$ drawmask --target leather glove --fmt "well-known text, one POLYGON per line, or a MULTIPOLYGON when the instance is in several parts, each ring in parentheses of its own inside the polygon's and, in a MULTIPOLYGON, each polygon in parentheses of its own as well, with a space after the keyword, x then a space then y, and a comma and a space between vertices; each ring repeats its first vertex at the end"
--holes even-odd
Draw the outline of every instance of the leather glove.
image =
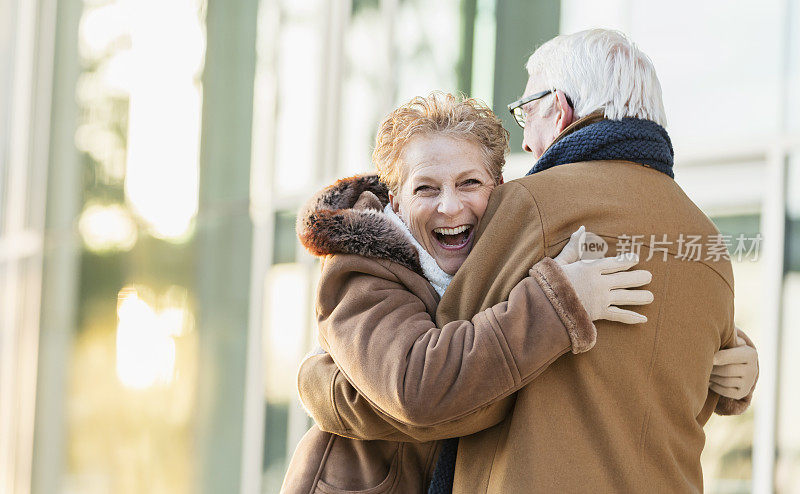
POLYGON ((756 349, 747 345, 745 339, 741 336, 742 330, 737 327, 736 343, 735 347, 718 351, 714 356, 712 373, 710 379, 709 388, 717 394, 737 400, 742 399, 750 393, 755 384, 759 369, 758 364, 758 355, 756 349))
POLYGON ((574 289, 579 299, 591 320, 603 319, 630 324, 643 323, 647 321, 647 317, 632 311, 619 308, 618 305, 645 305, 653 302, 653 294, 647 290, 633 290, 628 288, 649 284, 652 279, 651 273, 646 270, 626 271, 640 262, 637 254, 628 254, 623 256, 605 258, 593 260, 582 260, 563 265, 561 267, 574 289))

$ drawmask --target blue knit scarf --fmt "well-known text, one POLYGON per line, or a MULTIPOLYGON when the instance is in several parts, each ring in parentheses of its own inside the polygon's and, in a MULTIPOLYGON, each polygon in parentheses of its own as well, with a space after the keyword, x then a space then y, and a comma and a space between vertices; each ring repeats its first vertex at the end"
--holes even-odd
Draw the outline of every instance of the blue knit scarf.
POLYGON ((454 481, 455 464, 459 438, 449 438, 441 441, 441 448, 428 490, 428 494, 451 494, 454 481))
POLYGON ((671 141, 665 129, 653 121, 634 118, 624 118, 620 120, 601 120, 578 129, 561 138, 548 148, 528 173, 533 174, 561 164, 603 160, 624 160, 642 164, 662 172, 674 179, 672 166, 674 154, 671 141))

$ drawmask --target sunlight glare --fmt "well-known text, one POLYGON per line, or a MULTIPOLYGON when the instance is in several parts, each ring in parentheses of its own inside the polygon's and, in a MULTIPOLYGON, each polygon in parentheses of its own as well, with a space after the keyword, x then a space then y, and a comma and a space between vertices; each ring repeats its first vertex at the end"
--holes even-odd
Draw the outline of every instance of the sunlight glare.
POLYGON ((131 34, 130 71, 116 66, 115 71, 130 74, 129 84, 130 94, 127 169, 125 184, 126 197, 135 213, 146 222, 156 237, 178 240, 186 235, 198 210, 198 171, 201 106, 201 89, 197 77, 203 62, 204 38, 196 4, 194 0, 125 0, 120 3, 125 7, 130 21, 131 34))
POLYGON ((137 240, 137 227, 126 208, 118 204, 105 205, 93 204, 86 207, 81 214, 78 225, 79 231, 86 247, 93 252, 127 251, 134 247, 137 240))
POLYGON ((118 302, 117 353, 116 369, 119 380, 127 387, 135 389, 145 389, 155 385, 167 385, 173 381, 175 367, 175 344, 172 335, 181 330, 173 325, 182 322, 183 318, 176 318, 173 313, 158 314, 144 301, 140 299, 135 288, 127 287, 119 291, 118 302))

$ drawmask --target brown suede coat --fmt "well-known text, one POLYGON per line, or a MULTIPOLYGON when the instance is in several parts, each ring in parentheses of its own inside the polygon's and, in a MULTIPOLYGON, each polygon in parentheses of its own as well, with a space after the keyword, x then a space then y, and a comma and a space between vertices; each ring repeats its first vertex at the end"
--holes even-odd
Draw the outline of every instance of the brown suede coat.
MULTIPOLYGON (((598 320, 598 340, 593 351, 556 360, 534 380, 537 373, 516 372, 518 365, 485 366, 483 376, 466 381, 450 373, 445 392, 462 408, 443 407, 438 392, 432 394, 428 409, 386 407, 386 403, 397 403, 397 388, 380 373, 372 374, 372 387, 356 390, 325 355, 305 360, 300 373, 300 392, 318 424, 327 431, 364 439, 381 438, 430 440, 460 435, 454 493, 603 492, 702 492, 701 452, 704 444, 703 426, 714 410, 721 414, 742 413, 751 400, 722 399, 707 388, 715 352, 734 343, 732 270, 728 259, 711 254, 706 245, 715 242, 716 228, 668 176, 633 162, 601 161, 562 165, 497 187, 479 227, 476 245, 439 303, 436 320, 440 326, 460 320, 506 299, 533 263, 558 253, 581 223, 609 243, 608 255, 618 254, 618 240, 633 236, 641 246, 639 267, 652 271, 654 303, 635 309, 648 316, 648 323, 632 326, 598 320), (687 254, 685 246, 691 235, 701 235, 703 247, 699 259, 687 254), (503 390, 488 402, 484 384, 487 378, 503 390), (330 389, 328 394, 313 393, 309 387, 330 389)), ((403 360, 407 355, 391 347, 367 347, 359 359, 403 360)), ((591 115, 570 126, 559 138, 599 118, 591 115)), ((335 363, 346 368, 359 363, 341 360, 335 363)))
POLYGON ((549 258, 538 261, 502 301, 438 328, 433 321, 440 296, 422 275, 415 249, 402 233, 381 211, 388 198, 374 175, 342 180, 313 198, 298 220, 298 233, 304 245, 317 254, 324 255, 317 299, 320 344, 328 353, 308 357, 322 373, 319 380, 300 373, 300 397, 323 396, 326 401, 340 383, 354 392, 348 396, 359 403, 363 396, 375 397, 365 403, 378 414, 368 427, 372 433, 369 441, 348 438, 347 419, 315 416, 322 429, 336 428, 341 437, 313 427, 303 438, 293 457, 281 491, 287 493, 338 492, 403 493, 426 492, 437 457, 438 443, 396 432, 407 425, 435 428, 441 413, 458 423, 461 431, 478 432, 488 422, 497 423, 507 414, 509 406, 487 407, 542 371, 559 356, 570 351, 578 353, 593 347, 597 332, 561 269, 549 258))

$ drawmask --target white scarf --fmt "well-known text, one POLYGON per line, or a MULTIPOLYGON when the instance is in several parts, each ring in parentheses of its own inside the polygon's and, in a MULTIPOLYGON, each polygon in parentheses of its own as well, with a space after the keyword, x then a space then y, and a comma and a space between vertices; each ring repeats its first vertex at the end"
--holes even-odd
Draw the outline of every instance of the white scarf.
POLYGON ((423 273, 425 277, 431 284, 441 297, 451 281, 453 277, 441 269, 436 261, 421 245, 412 235, 409 228, 397 214, 392 210, 390 202, 384 209, 384 213, 397 225, 402 229, 406 236, 418 252, 423 273))

